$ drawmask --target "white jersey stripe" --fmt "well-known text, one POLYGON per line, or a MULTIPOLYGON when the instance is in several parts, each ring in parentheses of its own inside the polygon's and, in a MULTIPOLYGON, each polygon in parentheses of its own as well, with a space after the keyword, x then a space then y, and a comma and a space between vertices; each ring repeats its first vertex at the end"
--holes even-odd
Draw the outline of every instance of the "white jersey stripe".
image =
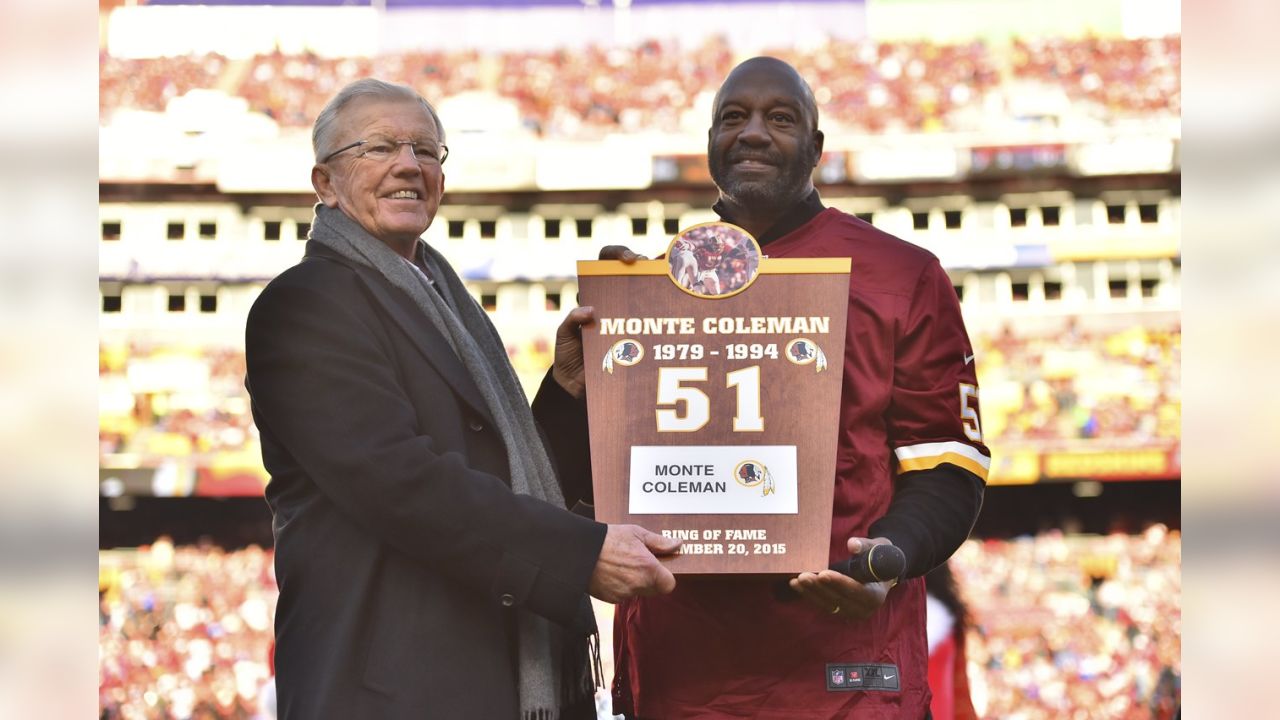
POLYGON ((896 448, 894 452, 900 463, 904 463, 914 460, 925 460, 951 454, 960 455, 978 464, 985 470, 990 470, 990 458, 972 446, 959 442, 951 441, 947 442, 926 443, 896 448))

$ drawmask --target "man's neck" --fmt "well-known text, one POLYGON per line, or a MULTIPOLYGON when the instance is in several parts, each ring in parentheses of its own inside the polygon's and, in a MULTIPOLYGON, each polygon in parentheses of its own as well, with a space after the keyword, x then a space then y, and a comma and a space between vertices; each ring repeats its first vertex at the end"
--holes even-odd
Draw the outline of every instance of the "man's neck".
POLYGON ((733 223, 743 228, 754 237, 759 238, 782 217, 790 206, 779 208, 773 207, 747 206, 739 205, 721 194, 718 206, 723 209, 723 213, 726 218, 732 218, 733 223))
POLYGON ((811 187, 800 197, 783 207, 763 209, 743 207, 722 195, 712 209, 724 220, 742 227, 763 245, 792 231, 810 220, 825 209, 816 190, 811 187))
POLYGON ((385 241, 389 248, 402 257, 412 262, 417 261, 418 238, 410 239, 397 239, 385 241))

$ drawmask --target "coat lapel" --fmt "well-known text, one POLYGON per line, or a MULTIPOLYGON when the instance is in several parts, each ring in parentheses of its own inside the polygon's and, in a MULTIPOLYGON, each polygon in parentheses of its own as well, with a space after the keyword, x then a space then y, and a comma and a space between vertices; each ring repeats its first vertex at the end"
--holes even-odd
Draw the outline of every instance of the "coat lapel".
POLYGON ((356 263, 314 241, 308 240, 305 254, 308 257, 320 257, 340 263, 355 271, 377 302, 402 330, 419 352, 464 401, 483 417, 488 424, 492 424, 492 418, 475 382, 442 333, 422 313, 407 294, 391 285, 376 271, 356 263))

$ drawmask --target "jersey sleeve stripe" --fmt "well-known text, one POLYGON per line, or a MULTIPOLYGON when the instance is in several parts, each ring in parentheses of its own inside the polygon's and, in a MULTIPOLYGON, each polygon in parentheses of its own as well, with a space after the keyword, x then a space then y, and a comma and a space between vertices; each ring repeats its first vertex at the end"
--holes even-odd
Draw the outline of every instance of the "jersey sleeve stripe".
POLYGON ((985 480, 989 472, 990 458, 973 447, 959 442, 941 442, 899 447, 895 451, 899 466, 899 472, 905 472, 930 469, 944 463, 950 463, 966 469, 985 480))

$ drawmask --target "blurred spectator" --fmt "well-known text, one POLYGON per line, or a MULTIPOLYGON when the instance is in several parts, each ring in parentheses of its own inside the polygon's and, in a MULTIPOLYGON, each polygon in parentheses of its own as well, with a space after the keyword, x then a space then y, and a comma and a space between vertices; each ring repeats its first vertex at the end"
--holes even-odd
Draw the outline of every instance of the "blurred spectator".
POLYGON ((967 635, 973 623, 949 564, 945 563, 926 574, 927 632, 929 655, 929 685, 933 696, 930 706, 931 720, 976 720, 977 716, 971 698, 968 677, 967 635))
MULTIPOLYGON (((515 102, 525 126, 541 136, 589 138, 609 133, 680 132, 682 115, 710 96, 733 64, 735 53, 723 37, 712 37, 694 48, 650 39, 631 47, 590 47, 492 53, 474 51, 413 51, 367 57, 325 58, 309 53, 294 55, 275 52, 232 64, 218 54, 145 60, 119 59, 100 53, 100 107, 104 123, 117 107, 161 111, 168 100, 195 88, 217 88, 246 99, 250 107, 289 127, 307 127, 330 95, 356 77, 370 76, 407 83, 428 97, 450 98, 469 91, 490 92, 515 102)), ((980 130, 1013 119, 1012 96, 1037 92, 1064 97, 1074 113, 1108 122, 1133 118, 1180 117, 1180 36, 1151 39, 1016 39, 1010 49, 998 48, 979 41, 950 45, 921 40, 884 42, 830 39, 816 48, 764 50, 793 64, 810 82, 828 125, 847 132, 882 133, 980 130)))
POLYGON ((802 52, 783 50, 770 52, 795 65, 803 76, 809 78, 824 117, 836 121, 840 127, 868 133, 905 132, 926 132, 972 128, 956 128, 953 115, 963 109, 980 105, 984 95, 999 83, 998 63, 986 45, 977 42, 958 45, 942 45, 927 41, 902 41, 894 43, 856 42, 832 40, 816 51, 802 52))
MULTIPOLYGON (((977 716, 1004 720, 1115 719, 1172 720, 1180 705, 1181 651, 1181 535, 1157 524, 1140 535, 1070 536, 1057 531, 1013 540, 969 540, 949 562, 957 583, 965 589, 969 622, 961 605, 946 611, 965 627, 966 674, 977 716)), ((102 718, 257 718, 267 703, 273 616, 277 591, 271 570, 272 554, 255 546, 231 552, 208 546, 175 547, 164 537, 147 547, 100 553, 100 698, 102 718)), ((926 578, 937 594, 937 579, 926 578)))
MULTIPOLYGON (((1110 448, 1161 447, 1179 442, 1181 422, 1181 327, 1134 327, 1112 332, 1096 332, 1073 322, 1061 333, 1041 335, 1015 333, 1008 326, 996 335, 974 334, 987 440, 1001 450, 1028 447, 1041 451, 1089 443, 1110 448)), ((201 459, 245 457, 247 466, 258 465, 257 433, 252 423, 244 385, 244 356, 240 348, 121 345, 100 345, 100 456, 130 454, 153 466, 161 458, 190 457, 201 459)), ((552 351, 544 338, 509 343, 508 354, 526 387, 536 387, 552 351)), ((720 280, 728 288, 744 282, 750 269, 741 258, 729 257, 720 280)))
POLYGON ((967 639, 973 700, 979 716, 1020 720, 1169 719, 1180 703, 1181 648, 1180 573, 1181 546, 1179 533, 1155 525, 1139 536, 1073 537, 1056 532, 1010 541, 968 541, 950 562, 968 597, 977 600, 971 608, 977 626, 967 639))
POLYGON ((712 92, 732 66, 733 55, 725 40, 713 37, 697 48, 685 50, 672 44, 648 41, 629 49, 589 47, 581 50, 511 53, 500 57, 501 73, 495 91, 516 101, 529 127, 540 134, 552 136, 590 136, 610 132, 677 132, 681 113, 693 106, 699 93, 712 92))
POLYGON ((275 669, 275 644, 274 639, 268 651, 268 668, 270 675, 263 684, 259 692, 258 713, 254 720, 276 720, 278 714, 275 669))
POLYGON ((1180 78, 1181 62, 1180 36, 1163 38, 1126 39, 1089 37, 1078 39, 1052 38, 1014 39, 1011 63, 1013 77, 1061 89, 1073 104, 1088 104, 1092 111, 1106 118, 1150 117, 1154 116, 1179 117, 1181 112, 1180 78))
POLYGON ((272 554, 255 546, 230 553, 214 547, 175 547, 164 537, 150 546, 127 552, 111 551, 100 553, 100 717, 105 718, 242 718, 246 720, 257 716, 259 690, 269 675, 268 652, 272 639, 271 625, 277 593, 271 570, 272 554))
POLYGON ((244 389, 244 350, 230 347, 145 346, 133 343, 126 345, 101 345, 99 354, 100 420, 100 455, 133 454, 149 461, 152 466, 159 458, 226 456, 251 451, 256 454, 256 430, 252 423, 247 395, 244 389))
POLYGON ((1147 447, 1171 444, 1180 440, 1181 376, 1181 327, 1148 327, 1138 325, 1112 332, 1091 331, 1071 321, 1063 333, 1042 335, 1018 334, 1006 326, 998 336, 975 335, 973 342, 978 359, 979 383, 982 388, 984 431, 989 442, 1007 448, 1027 446, 1044 450, 1088 439, 1114 447, 1147 447))
POLYGON ((219 78, 227 64, 227 59, 217 54, 147 59, 128 59, 116 58, 100 50, 100 84, 99 89, 100 121, 106 125, 112 112, 120 108, 154 111, 159 112, 165 110, 168 101, 193 89, 217 87, 219 78))

